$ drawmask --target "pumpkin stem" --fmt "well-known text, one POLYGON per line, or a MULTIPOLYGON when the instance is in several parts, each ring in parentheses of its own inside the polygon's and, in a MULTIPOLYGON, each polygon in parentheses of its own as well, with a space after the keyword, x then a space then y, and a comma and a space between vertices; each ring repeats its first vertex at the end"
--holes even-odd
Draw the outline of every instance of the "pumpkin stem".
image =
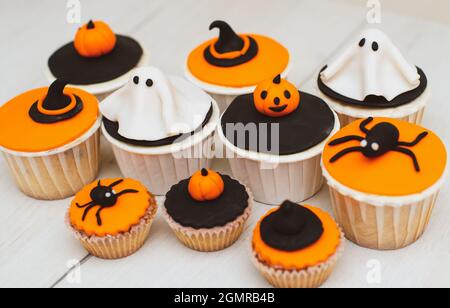
POLYGON ((209 173, 207 169, 203 168, 201 171, 202 176, 205 177, 209 175, 209 173))
POLYGON ((70 83, 63 80, 56 80, 49 88, 47 95, 43 103, 43 107, 47 110, 59 110, 63 109, 69 105, 70 105, 71 101, 70 97, 66 96, 63 92, 65 87, 70 83))
POLYGON ((278 85, 281 84, 281 75, 278 75, 273 81, 273 83, 278 85))
POLYGON ((237 35, 230 25, 223 21, 216 21, 211 24, 210 29, 211 30, 218 28, 220 31, 219 39, 215 45, 215 49, 220 53, 226 53, 235 51, 239 51, 243 49, 245 44, 244 40, 241 37, 237 35))
POLYGON ((87 29, 91 30, 94 29, 95 29, 95 22, 94 24, 93 20, 90 20, 88 24, 87 25, 87 29))

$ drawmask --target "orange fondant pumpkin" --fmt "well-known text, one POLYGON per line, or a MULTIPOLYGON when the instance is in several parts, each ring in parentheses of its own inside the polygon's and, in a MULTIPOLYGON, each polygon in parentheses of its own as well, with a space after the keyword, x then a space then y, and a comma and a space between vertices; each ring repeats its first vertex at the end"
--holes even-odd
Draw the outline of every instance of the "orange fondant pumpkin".
POLYGON ((200 202, 211 201, 218 199, 222 195, 224 191, 224 182, 221 176, 217 173, 213 171, 205 169, 203 169, 193 175, 189 183, 189 193, 191 197, 195 200, 200 202))
POLYGON ((117 40, 116 36, 109 26, 105 23, 101 21, 91 21, 79 29, 74 42, 74 46, 77 51, 81 56, 89 58, 93 58, 100 57, 104 55, 108 54, 115 48, 117 40))
POLYGON ((292 84, 286 80, 281 78, 281 76, 277 76, 274 80, 270 80, 262 83, 257 87, 254 93, 254 101, 256 109, 263 114, 270 117, 281 117, 286 116, 297 110, 300 103, 300 94, 297 88, 292 84))

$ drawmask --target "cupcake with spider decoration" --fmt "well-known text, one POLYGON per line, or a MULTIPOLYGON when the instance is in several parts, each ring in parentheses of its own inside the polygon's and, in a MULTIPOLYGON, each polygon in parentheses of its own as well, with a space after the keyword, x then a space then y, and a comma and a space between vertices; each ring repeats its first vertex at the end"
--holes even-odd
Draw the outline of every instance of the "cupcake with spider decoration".
POLYGON ((283 77, 287 76, 290 66, 290 55, 288 50, 278 42, 268 37, 255 34, 237 34, 230 25, 223 21, 215 21, 210 26, 210 30, 219 29, 219 37, 208 41, 195 48, 188 56, 185 67, 185 75, 192 82, 207 92, 216 99, 223 112, 237 95, 251 94, 258 84, 280 73, 283 77))
POLYGON ((103 179, 86 186, 78 193, 72 202, 67 215, 67 224, 72 232, 90 254, 102 259, 119 259, 132 255, 144 245, 149 235, 152 224, 158 208, 154 197, 140 182, 130 179, 103 179))
POLYGON ((120 35, 115 33, 108 24, 102 21, 91 21, 79 28, 75 36, 74 41, 67 44, 57 50, 50 56, 45 74, 51 83, 56 79, 64 79, 70 81, 71 86, 82 89, 97 96, 100 101, 114 91, 125 85, 128 81, 131 72, 134 68, 148 64, 148 54, 135 39, 128 36, 120 35))
POLYGON ((173 186, 166 196, 164 215, 168 223, 179 240, 188 248, 202 252, 211 252, 223 250, 234 244, 240 237, 247 221, 251 214, 252 204, 251 194, 246 187, 230 177, 207 169, 202 169, 189 178, 173 186))
POLYGON ((43 200, 59 200, 75 195, 79 190, 97 177, 100 159, 100 132, 101 118, 96 97, 82 90, 68 87, 65 80, 57 80, 49 87, 45 87, 25 92, 6 103, 0 108, 0 151, 3 153, 12 175, 21 191, 32 198, 43 200))
POLYGON ((286 200, 281 206, 268 212, 260 221, 255 228, 252 243, 252 251, 253 263, 270 284, 278 288, 316 288, 322 286, 331 275, 344 250, 345 240, 343 233, 337 224, 329 214, 318 208, 307 205, 303 206, 286 200))
MULTIPOLYGON (((323 100, 315 96, 298 90, 296 86, 278 76, 259 84, 254 93, 240 96, 236 98, 222 116, 218 135, 231 166, 234 176, 250 188, 258 202, 273 205, 277 205, 288 199, 298 203, 308 199, 314 195, 321 189, 323 182, 320 165, 321 154, 327 140, 340 129, 338 117, 323 100)), ((217 147, 217 154, 221 148, 217 147)))
POLYGON ((408 62, 399 50, 384 32, 374 28, 363 31, 351 44, 346 50, 322 69, 318 78, 319 95, 339 114, 342 127, 356 120, 371 117, 387 117, 407 121, 418 125, 422 122, 426 106, 431 101, 431 92, 425 72, 420 68, 415 66, 408 62))
POLYGON ((403 248, 417 241, 425 232, 438 199, 439 193, 444 184, 447 173, 447 154, 446 147, 438 136, 429 130, 408 122, 386 118, 370 118, 354 122, 337 133, 326 146, 323 155, 323 171, 330 188, 333 207, 337 220, 344 230, 348 239, 363 247, 382 250, 390 250, 403 248))

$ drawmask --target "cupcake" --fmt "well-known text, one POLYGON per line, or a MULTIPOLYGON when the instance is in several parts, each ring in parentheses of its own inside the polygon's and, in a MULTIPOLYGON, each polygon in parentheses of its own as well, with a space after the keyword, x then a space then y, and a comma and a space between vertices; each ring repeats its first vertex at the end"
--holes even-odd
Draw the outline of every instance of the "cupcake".
POLYGON ((325 148, 322 162, 324 174, 330 187, 333 206, 337 220, 344 230, 348 239, 361 246, 374 249, 385 250, 401 249, 417 241, 425 232, 446 176, 447 154, 445 146, 433 132, 411 123, 387 118, 368 119, 355 121, 335 135, 325 148))
POLYGON ((419 125, 422 121, 426 105, 431 99, 431 93, 425 73, 419 68, 409 63, 388 37, 381 31, 377 29, 368 29, 359 35, 348 49, 334 60, 321 71, 318 79, 319 95, 338 113, 342 127, 358 119, 364 119, 370 117, 387 117, 407 121, 419 125))
POLYGON ((286 48, 272 39, 264 36, 253 34, 236 34, 228 24, 222 21, 215 21, 210 25, 210 30, 216 29, 220 31, 219 37, 202 44, 191 52, 187 59, 185 73, 188 79, 211 95, 219 104, 221 110, 225 110, 237 95, 250 94, 258 84, 281 73, 285 77, 288 72, 290 64, 290 54, 286 48))
POLYGON ((322 99, 300 91, 292 84, 278 76, 260 84, 253 94, 244 95, 237 97, 223 115, 221 119, 221 126, 219 130, 219 138, 226 148, 226 155, 230 162, 234 176, 249 187, 254 195, 256 200, 262 203, 273 205, 281 204, 286 199, 301 202, 315 195, 321 188, 323 181, 320 165, 321 154, 328 138, 340 129, 339 122, 336 115, 322 99))
POLYGON ((104 179, 86 186, 78 193, 72 202, 67 215, 67 222, 72 232, 90 254, 103 259, 118 259, 132 255, 142 247, 148 238, 153 220, 157 212, 157 204, 153 195, 140 183, 131 179, 104 179))
POLYGON ((74 195, 85 185, 91 182, 97 177, 100 159, 99 148, 101 118, 98 109, 98 101, 94 96, 82 90, 71 88, 66 88, 66 82, 57 80, 49 87, 32 90, 18 96, 0 107, 0 149, 3 153, 12 175, 16 181, 19 188, 27 195, 36 199, 49 200, 63 199, 74 195))
POLYGON ((254 232, 252 243, 253 262, 269 283, 278 288, 316 288, 321 286, 330 276, 343 253, 345 241, 344 236, 339 227, 330 215, 320 209, 310 206, 302 206, 286 200, 280 207, 272 210, 261 219, 254 232))
POLYGON ((191 249, 203 252, 211 252, 223 250, 234 244, 240 237, 244 230, 245 225, 251 213, 252 200, 251 195, 245 186, 228 176, 219 174, 211 170, 203 169, 195 173, 192 177, 173 186, 166 196, 164 216, 177 237, 184 245, 191 249))
POLYGON ((57 50, 49 59, 45 75, 51 83, 56 79, 62 79, 70 81, 73 87, 80 88, 97 96, 100 101, 114 91, 127 84, 131 72, 134 68, 148 64, 148 56, 139 43, 135 40, 127 36, 120 35, 116 35, 110 27, 105 23, 101 21, 90 21, 79 29, 73 41, 57 50))
POLYGON ((134 70, 131 79, 127 85, 107 98, 100 106, 104 118, 103 123, 103 134, 112 145, 119 166, 124 176, 139 180, 148 187, 152 187, 153 191, 156 195, 165 195, 171 186, 188 177, 201 168, 208 167, 213 157, 213 137, 220 116, 218 106, 211 97, 185 80, 175 77, 168 77, 157 68, 147 67, 134 70))

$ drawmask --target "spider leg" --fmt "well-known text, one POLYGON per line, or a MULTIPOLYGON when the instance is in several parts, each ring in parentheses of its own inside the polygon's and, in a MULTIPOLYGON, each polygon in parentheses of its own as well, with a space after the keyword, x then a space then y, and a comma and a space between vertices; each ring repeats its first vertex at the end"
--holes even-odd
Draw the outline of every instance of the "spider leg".
POLYGON ((95 202, 93 201, 90 202, 84 205, 79 205, 77 202, 76 205, 77 207, 81 209, 85 208, 93 204, 95 202))
POLYGON ((119 180, 115 182, 108 186, 109 188, 113 188, 118 185, 124 181, 122 178, 121 180, 119 180))
POLYGON ((116 193, 116 197, 119 197, 126 194, 137 193, 140 191, 129 189, 127 190, 125 190, 117 194, 116 193))
POLYGON ((105 208, 101 208, 97 211, 96 216, 97 220, 97 224, 100 226, 102 226, 102 224, 101 211, 105 208))
POLYGON ((342 151, 337 154, 332 158, 331 158, 330 162, 333 163, 345 156, 345 155, 356 152, 361 152, 365 149, 361 147, 351 147, 353 148, 349 148, 342 151))
POLYGON ((86 208, 83 215, 82 220, 82 221, 86 221, 85 220, 90 210, 96 206, 97 206, 96 204, 92 204, 86 208))
POLYGON ((367 125, 371 123, 374 120, 373 117, 370 117, 368 118, 362 122, 360 126, 360 130, 366 134, 368 134, 370 132, 367 128, 367 125))
POLYGON ((398 145, 401 146, 411 147, 416 145, 420 143, 423 139, 429 135, 429 133, 427 132, 425 132, 421 134, 412 142, 398 142, 398 145))
POLYGON ((397 147, 397 148, 392 151, 394 151, 410 156, 413 161, 415 169, 418 172, 420 172, 420 167, 416 156, 411 150, 399 147, 397 147))
POLYGON ((360 136, 356 136, 357 135, 353 136, 349 136, 341 138, 334 140, 329 143, 330 146, 334 146, 338 145, 351 141, 360 141, 364 140, 364 138, 360 136))

